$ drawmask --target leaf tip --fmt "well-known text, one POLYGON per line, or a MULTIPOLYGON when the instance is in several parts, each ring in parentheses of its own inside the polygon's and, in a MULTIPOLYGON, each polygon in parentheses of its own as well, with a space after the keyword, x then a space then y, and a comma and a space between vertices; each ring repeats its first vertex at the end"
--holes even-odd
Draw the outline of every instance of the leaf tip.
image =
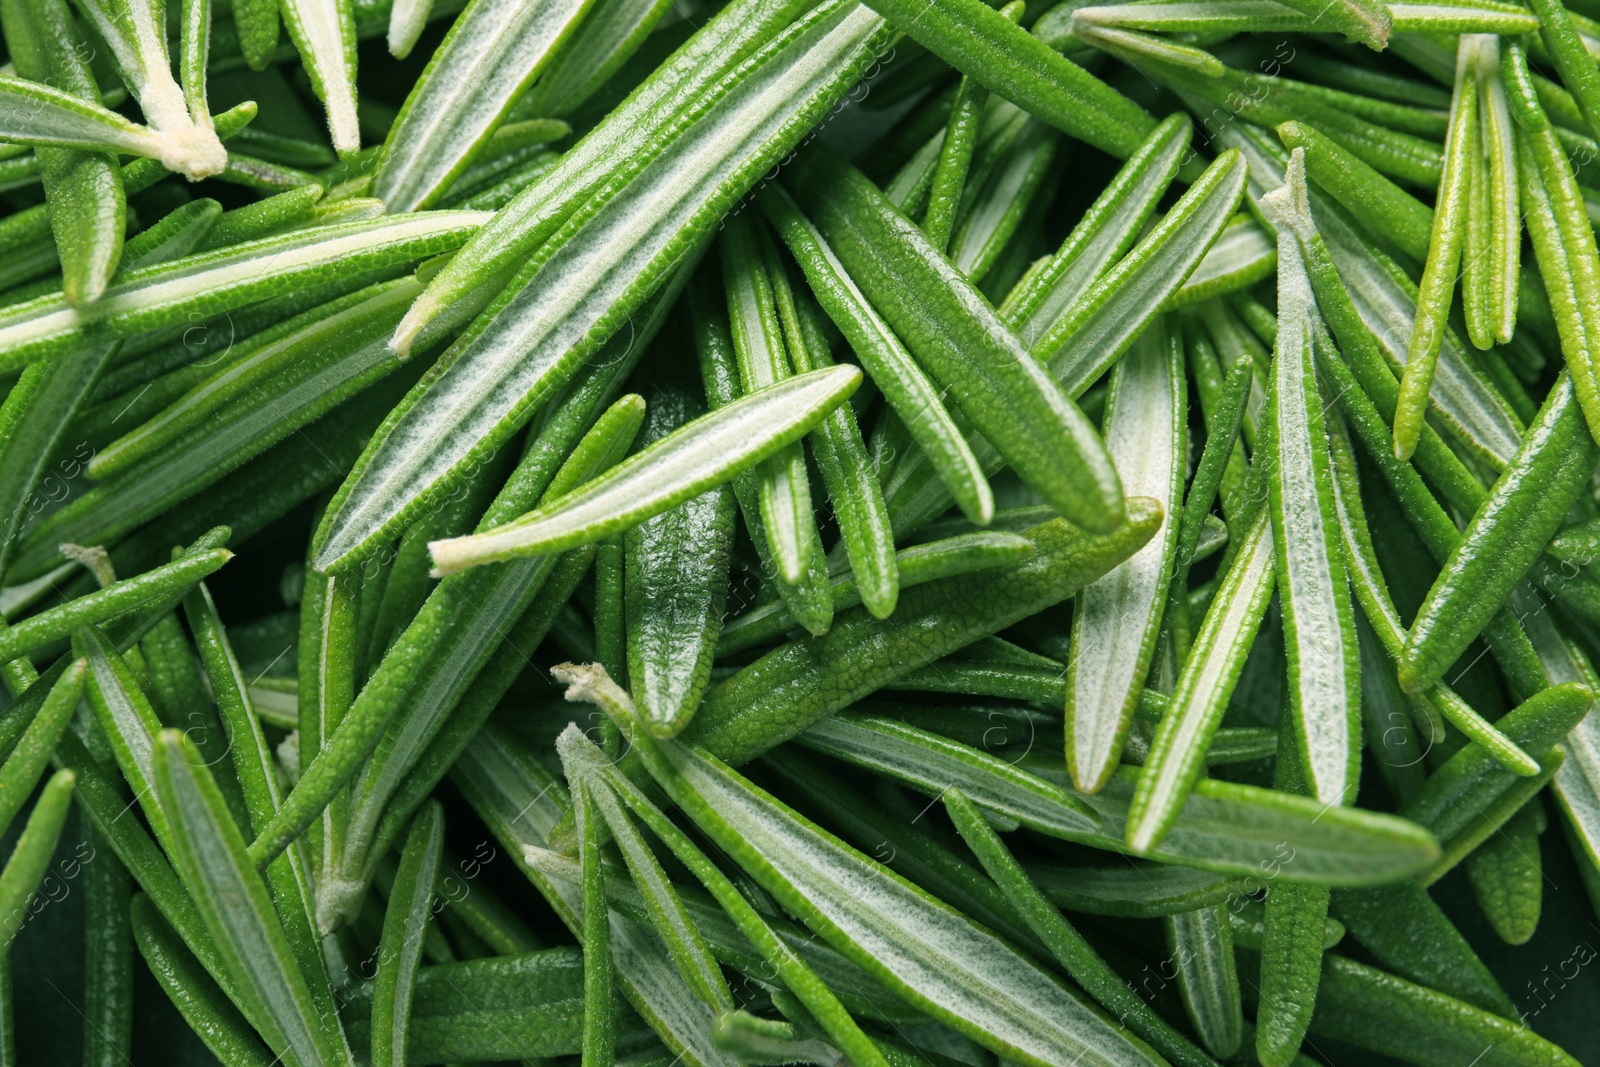
POLYGON ((1403 649, 1396 665, 1397 680, 1403 692, 1410 694, 1418 693, 1426 689, 1430 683, 1424 675, 1422 668, 1416 661, 1415 654, 1409 640, 1407 647, 1403 649))
POLYGON ((472 564, 468 551, 462 547, 461 542, 468 541, 470 537, 457 537, 437 540, 428 542, 428 549, 432 563, 429 577, 438 578, 446 577, 470 568, 472 564))
POLYGON ((222 173, 229 164, 228 154, 216 132, 211 126, 190 125, 153 132, 156 138, 160 162, 170 170, 182 174, 192 182, 222 173))
POLYGON ((402 360, 410 357, 417 339, 427 322, 433 317, 432 306, 425 291, 411 306, 398 324, 388 343, 389 350, 402 360))
POLYGON ((1305 169, 1305 152, 1303 147, 1293 147, 1282 185, 1261 197, 1261 206, 1271 222, 1280 227, 1286 227, 1298 235, 1301 228, 1297 223, 1310 219, 1310 208, 1305 169))
POLYGON ((1166 835, 1160 815, 1147 807, 1142 810, 1130 813, 1126 829, 1126 840, 1129 850, 1138 855, 1146 855, 1158 846, 1166 835))
POLYGON ((1139 855, 1144 855, 1154 848, 1159 840, 1151 827, 1142 824, 1129 827, 1127 841, 1130 851, 1139 855))
POLYGON ((628 697, 610 677, 604 666, 598 663, 578 664, 567 662, 551 667, 551 676, 568 687, 564 698, 570 702, 585 702, 603 705, 603 702, 631 703, 628 697))

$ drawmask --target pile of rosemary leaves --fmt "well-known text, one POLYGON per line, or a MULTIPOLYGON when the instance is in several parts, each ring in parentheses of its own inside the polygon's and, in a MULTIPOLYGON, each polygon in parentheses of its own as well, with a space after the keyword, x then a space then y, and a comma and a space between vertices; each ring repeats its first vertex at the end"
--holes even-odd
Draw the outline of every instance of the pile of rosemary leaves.
POLYGON ((1600 0, 1042 0, 0 0, 0 831, 0 1063, 335 1067, 518 1062, 546 1067, 1100 1067, 1407 1063, 1433 1067, 1563 1067, 1600 1058, 1600 493, 1600 0))

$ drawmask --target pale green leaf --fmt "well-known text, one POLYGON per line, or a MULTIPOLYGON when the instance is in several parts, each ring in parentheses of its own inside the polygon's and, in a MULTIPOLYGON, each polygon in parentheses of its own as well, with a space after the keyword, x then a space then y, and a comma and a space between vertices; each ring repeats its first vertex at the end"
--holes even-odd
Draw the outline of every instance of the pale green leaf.
POLYGON ((215 784, 192 744, 177 731, 163 731, 153 742, 154 787, 162 809, 168 814, 175 864, 193 898, 235 988, 245 1000, 241 1007, 270 1045, 285 1061, 306 1067, 354 1063, 336 1019, 322 1019, 293 955, 264 883, 247 856, 243 839, 229 816, 215 784))
POLYGON ((1158 1059, 1142 1042, 1111 1025, 1060 982, 985 929, 824 832, 719 763, 678 742, 656 742, 652 771, 669 794, 722 849, 840 952, 919 1007, 970 1038, 1021 1063, 1062 1067, 1067 1064, 1152 1064, 1158 1059))
POLYGON ((515 196, 455 258, 443 265, 396 334, 395 347, 402 354, 470 321, 518 272, 530 256, 600 189, 635 165, 640 154, 655 153, 675 127, 679 113, 699 108, 705 95, 725 92, 730 85, 725 76, 810 8, 804 0, 733 0, 686 42, 621 105, 534 182, 515 196))
POLYGON ((168 45, 165 4, 154 0, 82 0, 76 5, 110 48, 119 73, 139 103, 148 124, 164 151, 156 156, 165 166, 194 180, 219 174, 227 164, 227 155, 207 110, 195 114, 173 74, 168 45))
POLYGON ((1051 330, 1059 318, 1068 312, 1098 279, 1131 249, 1175 175, 1181 155, 1186 150, 1193 131, 1185 116, 1173 115, 1162 121, 1118 172, 1045 265, 1029 272, 999 309, 1015 331, 1030 346, 1051 330))
MULTIPOLYGON (((1078 8, 1074 17, 1097 26, 1124 26, 1162 32, 1226 33, 1239 32, 1313 32, 1335 28, 1321 24, 1318 17, 1274 0, 1154 0, 1140 2, 1078 8)), ((1392 32, 1441 34, 1474 33, 1521 34, 1537 30, 1537 19, 1523 7, 1487 0, 1473 0, 1469 3, 1387 4, 1392 32)))
POLYGON ((420 259, 456 247, 486 216, 480 212, 440 211, 343 223, 287 233, 126 272, 94 303, 77 310, 58 295, 43 296, 0 310, 0 364, 13 368, 43 357, 74 350, 93 326, 98 338, 113 339, 188 322, 252 302, 368 269, 378 269, 420 259))
POLYGON ((798 738, 806 746, 852 762, 865 762, 935 795, 948 786, 959 788, 974 803, 1003 823, 1022 826, 1055 836, 1083 835, 1097 830, 1097 821, 1073 793, 1018 769, 999 757, 889 719, 839 715, 816 725, 798 738))
POLYGON ((315 91, 324 103, 333 146, 340 155, 356 152, 360 147, 355 78, 355 32, 351 0, 281 0, 280 9, 291 38, 300 54, 315 91))
POLYGON ((1108 447, 1127 493, 1159 499, 1167 518, 1161 533, 1123 563, 1078 593, 1073 620, 1065 706, 1067 764, 1078 787, 1090 793, 1102 786, 1115 767, 1159 637, 1179 525, 1187 451, 1185 431, 1187 390, 1182 343, 1177 329, 1159 321, 1146 331, 1114 369, 1104 426, 1108 447))
POLYGON ((432 0, 397 0, 391 8, 387 42, 390 53, 401 60, 408 55, 418 40, 431 12, 432 0))
POLYGON ((222 164, 175 134, 159 132, 131 121, 99 105, 43 84, 0 76, 0 139, 33 146, 77 149, 138 155, 156 160, 171 169, 201 178, 219 172, 222 164))
POLYGON ((618 533, 729 480, 797 439, 857 387, 862 375, 854 367, 838 366, 788 378, 685 425, 590 483, 512 523, 480 533, 430 544, 437 574, 446 574, 485 563, 554 553, 618 533))
MULTIPOLYGON (((1227 874, 1335 884, 1371 884, 1417 872, 1435 860, 1439 848, 1428 833, 1407 820, 1357 809, 1327 809, 1307 798, 1202 778, 1175 818, 1170 835, 1146 854, 1152 859, 1227 874)), ((1066 770, 1044 753, 1029 753, 1014 765, 912 726, 874 719, 836 716, 801 736, 807 745, 935 793, 959 771, 963 791, 983 808, 1016 819, 1028 814, 1021 798, 1046 796, 1039 783, 1056 785, 1100 819, 1099 827, 1090 831, 1057 815, 1030 823, 1034 828, 1076 843, 1116 853, 1128 852, 1125 836, 1130 804, 1142 772, 1135 768, 1121 767, 1098 794, 1081 794, 1071 790, 1066 770)))
MULTIPOLYGON (((1335 505, 1331 461, 1313 350, 1320 319, 1297 239, 1289 226, 1279 222, 1278 281, 1278 327, 1269 402, 1272 423, 1269 494, 1279 598, 1282 604, 1289 677, 1289 713, 1294 716, 1302 766, 1312 795, 1329 805, 1350 803, 1359 767, 1360 707, 1359 657, 1335 505)), ((1295 151, 1283 187, 1262 199, 1269 218, 1280 220, 1292 213, 1309 214, 1302 150, 1295 151)))
POLYGON ((412 211, 432 205, 481 151, 514 104, 584 18, 592 0, 556 0, 548 3, 517 0, 475 0, 457 19, 408 97, 389 133, 373 183, 373 193, 391 211, 412 211))
POLYGON ((1222 295, 1247 289, 1271 274, 1277 263, 1276 244, 1271 235, 1253 218, 1241 213, 1230 222, 1180 289, 1168 301, 1168 308, 1185 306, 1222 295))
POLYGON ((643 43, 672 8, 671 0, 595 0, 574 34, 565 43, 532 92, 517 107, 525 113, 553 116, 567 116, 605 84, 643 43))
POLYGON ((764 50, 729 90, 710 96, 701 118, 657 154, 641 159, 631 181, 578 216, 531 261, 503 307, 469 330, 442 371, 425 382, 397 409, 340 490, 317 537, 317 565, 323 569, 349 565, 406 521, 453 471, 498 447, 666 280, 723 214, 853 83, 884 28, 876 16, 829 0, 764 50), (431 442, 427 450, 412 447, 417 439, 431 442))

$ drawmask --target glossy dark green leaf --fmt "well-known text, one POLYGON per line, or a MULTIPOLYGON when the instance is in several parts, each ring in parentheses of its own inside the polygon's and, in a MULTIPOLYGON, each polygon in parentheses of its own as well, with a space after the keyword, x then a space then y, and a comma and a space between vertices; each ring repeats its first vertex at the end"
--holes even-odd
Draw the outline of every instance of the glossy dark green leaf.
POLYGON ((926 236, 889 203, 867 178, 837 156, 813 147, 797 161, 785 187, 795 194, 856 284, 906 343, 925 370, 951 392, 964 414, 1027 482, 1068 519, 1097 532, 1109 532, 1123 519, 1122 490, 1102 439, 1072 401, 1028 353, 978 291, 928 243, 926 236))
MULTIPOLYGON (((688 724, 710 682, 712 658, 718 646, 727 595, 734 535, 735 503, 732 488, 724 486, 706 492, 630 529, 624 535, 627 677, 645 727, 660 736, 672 736, 688 724)), ((642 437, 649 443, 691 420, 704 408, 695 388, 687 380, 658 382, 658 394, 647 411, 642 437)))
MULTIPOLYGON (((64 293, 73 305, 91 302, 103 294, 120 261, 126 220, 126 203, 122 171, 112 154, 43 148, 38 154, 50 223, 62 268, 64 293)), ((64 0, 9 0, 5 7, 5 35, 12 62, 21 76, 33 81, 48 83, 96 104, 101 102, 99 88, 85 59, 87 51, 64 0)))
POLYGON ((1069 596, 1132 554, 1153 535, 1162 518, 1158 504, 1144 498, 1134 498, 1126 525, 1106 537, 1091 536, 1058 521, 1028 531, 1036 551, 1017 565, 937 580, 904 591, 895 615, 880 621, 859 607, 840 616, 825 636, 801 638, 773 651, 710 690, 685 737, 730 761, 743 762, 806 729, 815 722, 913 670, 1069 596))
POLYGON ((1035 38, 994 9, 975 0, 940 0, 932 5, 919 6, 906 0, 876 0, 875 7, 895 26, 983 86, 1045 120, 1070 135, 1120 157, 1131 155, 1155 122, 1142 108, 1035 38))
POLYGON ((0 953, 8 953, 21 927, 30 917, 28 907, 48 871, 69 811, 76 780, 74 772, 64 769, 56 772, 45 785, 0 875, 0 953))
POLYGON ((1506 600, 1560 524, 1569 506, 1600 462, 1600 456, 1580 408, 1577 392, 1565 373, 1557 381, 1516 456, 1506 468, 1462 536, 1412 624, 1399 665, 1401 685, 1408 690, 1424 689, 1438 680, 1506 600))

